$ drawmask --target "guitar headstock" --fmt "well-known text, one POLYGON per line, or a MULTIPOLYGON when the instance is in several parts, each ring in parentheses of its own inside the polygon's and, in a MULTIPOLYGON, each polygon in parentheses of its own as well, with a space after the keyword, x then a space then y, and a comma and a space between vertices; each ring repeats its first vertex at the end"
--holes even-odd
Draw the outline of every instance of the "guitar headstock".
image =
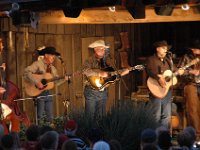
POLYGON ((143 65, 136 65, 135 67, 134 65, 134 69, 140 70, 144 70, 145 66, 143 65))

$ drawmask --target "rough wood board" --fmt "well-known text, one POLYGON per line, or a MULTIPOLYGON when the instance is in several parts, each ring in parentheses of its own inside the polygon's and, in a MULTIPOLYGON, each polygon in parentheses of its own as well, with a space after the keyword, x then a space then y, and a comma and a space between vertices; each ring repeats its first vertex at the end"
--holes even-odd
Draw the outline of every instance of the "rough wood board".
POLYGON ((69 18, 64 16, 63 11, 55 11, 50 13, 46 12, 40 14, 40 23, 43 24, 50 24, 55 22, 56 20, 57 24, 109 24, 113 24, 118 23, 116 24, 123 23, 140 23, 161 22, 168 22, 189 21, 198 21, 200 20, 200 16, 196 9, 196 7, 192 7, 187 11, 182 10, 180 7, 175 7, 171 16, 161 16, 156 14, 154 10, 154 7, 148 7, 144 10, 146 15, 144 19, 134 19, 131 15, 127 10, 117 10, 117 11, 113 13, 111 12, 107 9, 103 10, 104 9, 85 9, 83 10, 78 18, 69 18))

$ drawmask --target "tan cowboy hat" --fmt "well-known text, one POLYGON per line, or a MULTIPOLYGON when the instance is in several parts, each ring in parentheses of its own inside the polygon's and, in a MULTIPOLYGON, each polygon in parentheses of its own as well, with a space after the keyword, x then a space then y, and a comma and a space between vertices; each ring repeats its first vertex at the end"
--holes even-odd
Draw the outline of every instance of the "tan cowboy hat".
POLYGON ((91 48, 99 47, 100 46, 105 48, 109 48, 110 47, 105 45, 105 41, 103 40, 98 40, 94 42, 89 45, 88 47, 91 48))

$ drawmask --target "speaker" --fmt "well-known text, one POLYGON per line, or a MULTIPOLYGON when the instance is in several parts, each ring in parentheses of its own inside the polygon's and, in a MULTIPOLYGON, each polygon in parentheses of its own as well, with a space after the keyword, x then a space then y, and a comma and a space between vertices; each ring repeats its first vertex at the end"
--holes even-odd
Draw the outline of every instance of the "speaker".
POLYGON ((66 7, 64 8, 63 9, 63 10, 65 17, 77 18, 80 14, 82 10, 82 8, 74 7, 66 7))
POLYGON ((155 6, 154 11, 155 9, 155 13, 158 15, 165 16, 170 16, 172 13, 174 8, 174 4, 166 4, 168 5, 159 6, 155 6))
POLYGON ((31 18, 30 13, 31 12, 27 12, 13 11, 15 12, 11 12, 13 13, 9 15, 11 16, 13 25, 17 26, 18 25, 23 25, 30 24, 31 23, 30 16, 31 18))

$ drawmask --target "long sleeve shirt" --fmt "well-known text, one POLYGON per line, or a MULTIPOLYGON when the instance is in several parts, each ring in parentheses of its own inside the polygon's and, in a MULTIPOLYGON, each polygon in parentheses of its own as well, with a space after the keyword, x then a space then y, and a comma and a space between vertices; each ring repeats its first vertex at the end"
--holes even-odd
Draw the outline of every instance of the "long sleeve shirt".
MULTIPOLYGON (((187 68, 187 69, 184 73, 183 78, 184 76, 184 82, 187 83, 191 82, 194 83, 199 83, 200 81, 199 82, 200 78, 200 75, 196 77, 192 74, 189 74, 189 70, 198 69, 200 69, 200 67, 199 63, 197 64, 190 66, 192 67, 187 68)), ((185 54, 180 60, 177 67, 179 68, 183 67, 188 64, 193 60, 195 59, 195 56, 191 53, 187 53, 189 54, 185 54)))
POLYGON ((96 56, 93 56, 91 57, 84 62, 83 67, 83 74, 87 76, 97 76, 98 74, 97 68, 98 69, 103 69, 109 66, 109 64, 107 64, 106 60, 100 59, 102 60, 98 60, 97 58, 94 57, 96 56))
POLYGON ((149 76, 157 80, 159 80, 159 78, 158 74, 160 74, 165 73, 163 72, 167 70, 172 68, 171 67, 170 61, 166 56, 163 60, 162 62, 161 59, 156 55, 154 55, 147 58, 147 72, 148 76, 149 76))
MULTIPOLYGON (((36 61, 31 64, 31 65, 26 68, 25 69, 23 77, 28 80, 35 84, 39 82, 40 81, 38 81, 34 78, 33 78, 32 74, 42 74, 46 73, 47 68, 48 64, 46 63, 44 59, 43 59, 36 61)), ((59 77, 56 69, 53 65, 49 66, 51 67, 51 73, 53 77, 59 77)))

